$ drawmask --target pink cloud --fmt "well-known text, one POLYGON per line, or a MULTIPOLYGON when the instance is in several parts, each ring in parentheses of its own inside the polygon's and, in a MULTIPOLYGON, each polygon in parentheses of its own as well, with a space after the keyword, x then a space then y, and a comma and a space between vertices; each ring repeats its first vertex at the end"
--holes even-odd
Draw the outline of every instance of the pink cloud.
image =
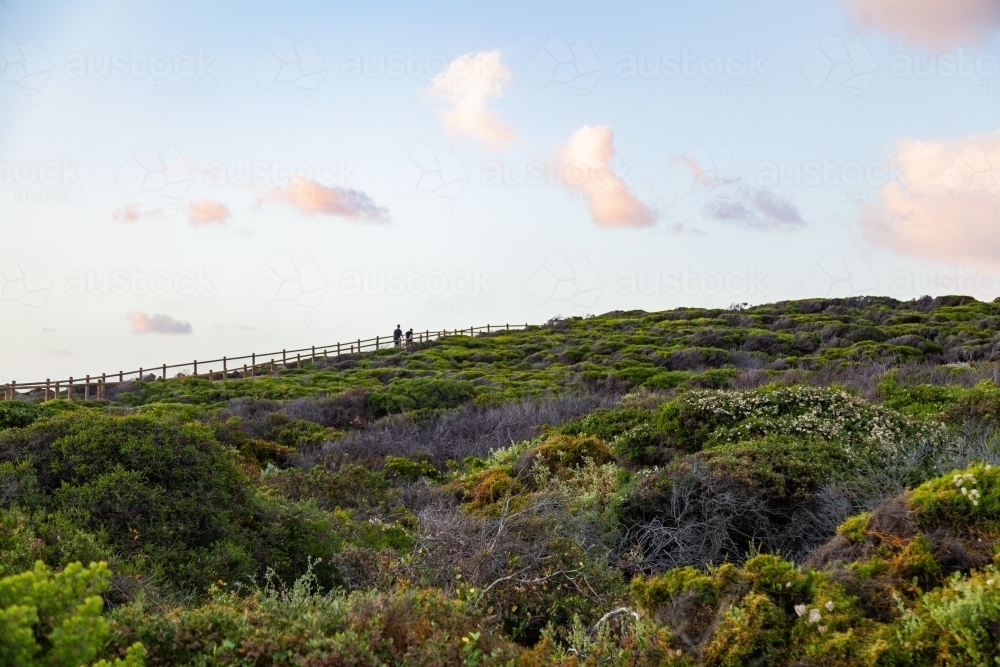
POLYGON ((224 225, 231 214, 228 207, 221 203, 210 199, 200 199, 191 203, 189 207, 189 223, 193 226, 206 226, 215 223, 224 225))
POLYGON ((651 210, 639 200, 625 182, 615 174, 609 163, 615 154, 613 131, 607 126, 584 126, 573 134, 566 145, 558 151, 563 164, 564 183, 569 189, 583 192, 586 196, 592 218, 597 224, 610 227, 645 226, 653 224, 655 217, 651 210))
POLYGON ((928 141, 907 139, 897 142, 896 157, 900 179, 879 188, 879 204, 866 207, 863 219, 865 231, 871 240, 905 253, 955 262, 965 262, 996 269, 1000 264, 1000 131, 960 138, 928 141))
POLYGON ((258 203, 267 200, 279 201, 291 205, 308 214, 320 214, 376 222, 388 222, 390 218, 387 210, 376 205, 370 196, 363 191, 333 186, 325 186, 316 181, 294 176, 285 188, 273 188, 259 199, 258 203))
POLYGON ((906 40, 937 50, 944 50, 954 46, 985 41, 1000 28, 1000 4, 995 0, 852 0, 851 12, 858 20, 885 32, 902 35, 906 40))
POLYGON ((132 334, 156 333, 167 334, 192 334, 192 327, 188 322, 178 320, 166 314, 155 314, 151 315, 137 311, 127 313, 126 318, 132 326, 132 334))
POLYGON ((139 204, 135 203, 130 203, 112 213, 115 220, 126 222, 134 222, 138 220, 141 215, 139 208, 139 204))
POLYGON ((511 71, 502 64, 500 51, 467 53, 453 60, 445 70, 433 77, 427 90, 428 95, 442 99, 451 104, 451 108, 441 110, 437 112, 446 131, 452 134, 470 138, 489 148, 502 148, 509 144, 514 137, 514 132, 502 122, 500 112, 489 108, 488 103, 491 98, 499 98, 512 79, 511 71))

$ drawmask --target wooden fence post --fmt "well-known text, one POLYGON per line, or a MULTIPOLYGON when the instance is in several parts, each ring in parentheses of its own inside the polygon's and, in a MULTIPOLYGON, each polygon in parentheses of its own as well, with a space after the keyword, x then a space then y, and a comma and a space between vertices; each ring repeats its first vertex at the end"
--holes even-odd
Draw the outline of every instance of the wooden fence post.
POLYGON ((358 339, 357 344, 357 351, 360 355, 361 351, 361 339, 358 339))
POLYGON ((214 380, 213 374, 214 376, 214 374, 212 369, 210 368, 208 372, 208 380, 211 384, 214 380))
POLYGON ((270 374, 274 375, 275 370, 274 365, 275 367, 275 363, 273 357, 270 361, 270 374))
POLYGON ((55 386, 55 394, 54 399, 58 399, 60 395, 60 386, 61 382, 60 381, 56 381, 55 386))
POLYGON ((73 377, 71 376, 68 381, 67 398, 69 401, 73 400, 72 396, 73 390, 73 377))
POLYGON ((248 376, 248 368, 247 364, 243 364, 243 379, 246 379, 248 376))
POLYGON ((50 386, 50 379, 47 378, 46 380, 45 397, 43 402, 47 402, 49 400, 50 386))
POLYGON ((337 344, 337 357, 339 358, 341 355, 341 345, 339 341, 337 344))
POLYGON ((283 349, 282 352, 282 363, 283 365, 287 365, 287 361, 285 349, 283 349))
POLYGON ((256 357, 255 353, 252 353, 251 358, 252 356, 251 365, 251 377, 255 377, 256 373, 256 357))
POLYGON ((377 335, 375 339, 375 350, 378 350, 379 348, 379 336, 377 335))
POLYGON ((84 398, 84 402, 85 401, 89 400, 90 380, 89 374, 85 376, 84 398))
POLYGON ((120 370, 119 373, 119 383, 123 383, 123 371, 120 370))
POLYGON ((301 357, 300 353, 296 353, 296 367, 297 369, 301 369, 301 357))
POLYGON ((193 375, 196 379, 198 375, 197 362, 197 360, 193 360, 193 375))
POLYGON ((140 366, 140 368, 138 372, 138 379, 139 381, 143 381, 143 370, 140 366))
POLYGON ((223 365, 223 371, 222 380, 226 382, 228 374, 227 363, 227 359, 225 355, 222 359, 223 365))
POLYGON ((165 382, 166 378, 166 371, 167 365, 164 363, 162 366, 162 378, 165 382))
POLYGON ((311 360, 313 364, 315 364, 316 358, 315 350, 315 346, 312 346, 311 349, 312 358, 311 360))

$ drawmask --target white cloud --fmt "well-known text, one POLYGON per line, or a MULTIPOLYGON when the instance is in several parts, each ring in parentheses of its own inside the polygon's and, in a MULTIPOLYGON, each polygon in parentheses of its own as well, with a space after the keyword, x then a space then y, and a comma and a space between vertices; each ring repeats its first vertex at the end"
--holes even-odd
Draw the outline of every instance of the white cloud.
POLYGON ((453 60, 446 69, 433 77, 427 90, 427 94, 450 103, 451 108, 438 111, 442 124, 448 133, 473 139, 488 148, 503 148, 514 139, 514 132, 502 122, 500 112, 488 107, 490 98, 499 98, 512 79, 511 71, 501 62, 501 55, 498 50, 475 53, 467 53, 453 60))

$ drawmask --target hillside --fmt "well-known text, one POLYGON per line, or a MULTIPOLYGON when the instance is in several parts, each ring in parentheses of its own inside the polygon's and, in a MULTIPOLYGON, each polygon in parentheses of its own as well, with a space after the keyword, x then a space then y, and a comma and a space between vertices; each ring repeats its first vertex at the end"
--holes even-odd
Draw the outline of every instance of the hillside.
POLYGON ((132 664, 465 665, 994 665, 1000 657, 1000 404, 1000 305, 954 296, 903 302, 877 297, 787 302, 726 310, 631 311, 557 320, 523 331, 448 336, 413 348, 325 358, 264 377, 220 381, 183 377, 111 385, 102 401, 0 402, 0 615, 12 630, 0 632, 0 649, 34 652, 52 664, 88 664, 100 658, 132 664), (66 628, 87 625, 89 641, 69 642, 66 628))

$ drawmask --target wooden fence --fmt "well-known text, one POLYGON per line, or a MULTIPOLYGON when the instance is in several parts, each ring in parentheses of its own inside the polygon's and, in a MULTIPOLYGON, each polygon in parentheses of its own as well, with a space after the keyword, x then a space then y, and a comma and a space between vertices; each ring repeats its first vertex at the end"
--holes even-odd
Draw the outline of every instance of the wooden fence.
MULTIPOLYGON (((174 364, 163 364, 157 367, 90 375, 82 377, 21 383, 11 382, 4 386, 3 400, 14 400, 19 393, 31 395, 39 392, 43 401, 61 398, 72 400, 77 397, 87 400, 103 398, 107 386, 128 382, 148 380, 150 374, 155 379, 167 379, 168 371, 174 371, 175 377, 194 377, 205 378, 211 382, 271 375, 279 369, 301 368, 303 363, 313 362, 322 358, 336 358, 394 347, 393 337, 376 337, 304 348, 213 359, 174 364)), ((511 324, 488 325, 450 330, 414 332, 413 343, 423 343, 449 336, 467 335, 472 336, 512 330, 511 324)), ((518 323, 513 329, 522 329, 518 323)), ((527 330, 530 325, 524 324, 523 329, 527 330)))

